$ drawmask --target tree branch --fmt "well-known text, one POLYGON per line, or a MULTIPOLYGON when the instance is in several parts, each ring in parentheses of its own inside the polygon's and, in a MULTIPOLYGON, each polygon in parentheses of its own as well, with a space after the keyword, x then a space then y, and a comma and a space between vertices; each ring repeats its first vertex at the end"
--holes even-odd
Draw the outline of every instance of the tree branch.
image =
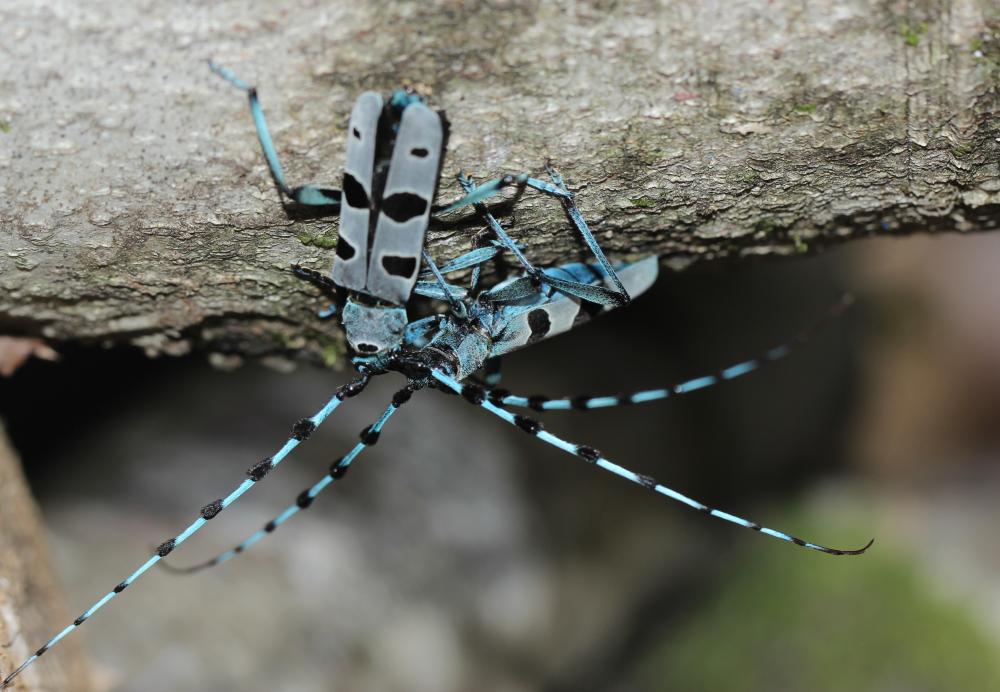
MULTIPOLYGON (((433 105, 446 109, 453 125, 440 197, 458 196, 454 177, 460 166, 481 177, 504 171, 540 171, 547 158, 561 169, 608 253, 621 258, 658 253, 671 268, 716 259, 795 254, 870 235, 995 229, 1000 221, 1000 11, 992 0, 824 3, 733 1, 721 9, 697 2, 395 2, 255 2, 253 10, 199 3, 132 3, 10 0, 0 7, 5 69, 0 91, 0 332, 49 340, 139 344, 154 353, 182 353, 195 346, 222 353, 257 355, 291 352, 331 360, 342 351, 338 329, 313 318, 319 295, 287 271, 293 261, 326 271, 332 258, 336 220, 291 221, 284 214, 263 163, 243 96, 209 73, 202 61, 210 55, 258 85, 287 174, 293 183, 339 181, 348 111, 362 89, 390 90, 407 79, 433 88, 433 105)), ((506 219, 533 259, 546 264, 584 256, 558 204, 527 192, 506 219)), ((467 220, 432 231, 429 250, 442 259, 466 250, 479 222, 467 220)))

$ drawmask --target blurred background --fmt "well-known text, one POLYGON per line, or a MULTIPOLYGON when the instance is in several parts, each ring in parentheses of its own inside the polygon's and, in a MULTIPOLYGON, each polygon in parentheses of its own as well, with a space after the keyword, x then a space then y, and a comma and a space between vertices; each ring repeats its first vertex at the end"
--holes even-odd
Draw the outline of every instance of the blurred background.
MULTIPOLYGON (((602 394, 660 386, 717 369, 788 339, 848 289, 857 295, 857 306, 786 360, 732 383, 675 399, 617 410, 545 413, 546 427, 714 506, 827 545, 857 547, 876 536, 873 550, 858 558, 819 555, 703 516, 552 449, 453 397, 422 391, 387 426, 379 445, 363 453, 352 473, 251 551, 214 570, 185 578, 154 571, 81 629, 106 689, 152 692, 171 690, 399 691, 917 690, 1000 689, 1000 501, 1000 323, 992 309, 1000 300, 1000 236, 980 235, 874 240, 809 258, 670 273, 633 305, 507 358, 503 386, 521 394, 602 394)), ((129 573, 156 544, 185 527, 203 504, 230 491, 249 465, 277 449, 293 421, 316 410, 350 373, 299 367, 292 373, 251 363, 230 372, 212 368, 204 355, 148 361, 138 350, 65 351, 60 363, 30 362, 0 386, 0 413, 21 455, 52 534, 58 569, 75 610, 83 608, 129 573)), ((388 375, 344 406, 275 473, 169 559, 189 565, 230 547, 282 510, 349 448, 401 383, 388 375)))

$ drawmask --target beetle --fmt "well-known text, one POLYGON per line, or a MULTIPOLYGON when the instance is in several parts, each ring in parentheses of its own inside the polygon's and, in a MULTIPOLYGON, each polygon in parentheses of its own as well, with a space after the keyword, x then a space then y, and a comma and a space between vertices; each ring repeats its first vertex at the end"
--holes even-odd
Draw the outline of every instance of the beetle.
MULTIPOLYGON (((561 176, 549 166, 550 183, 525 174, 505 175, 480 185, 464 173, 458 180, 467 194, 449 205, 433 208, 446 142, 447 120, 413 91, 398 90, 387 98, 370 91, 358 97, 351 112, 342 190, 313 185, 288 186, 255 90, 225 68, 210 63, 211 70, 248 94, 250 109, 269 170, 281 195, 294 204, 340 214, 340 234, 330 277, 297 265, 292 270, 329 292, 335 303, 320 315, 339 315, 358 376, 338 389, 318 412, 295 423, 286 442, 273 454, 250 466, 243 481, 229 494, 205 504, 189 527, 159 545, 148 559, 2 679, 0 690, 13 684, 18 675, 269 474, 347 399, 359 395, 373 377, 396 371, 407 381, 376 420, 359 433, 360 442, 332 464, 322 479, 300 493, 293 504, 236 547, 204 563, 173 570, 191 572, 222 563, 243 552, 312 503, 323 490, 344 476, 364 449, 377 443, 385 423, 418 391, 427 388, 455 394, 526 433, 581 460, 713 517, 816 551, 836 555, 859 555, 873 544, 850 550, 825 547, 708 506, 616 463, 591 446, 568 441, 549 432, 536 419, 507 410, 523 405, 536 410, 589 409, 651 401, 700 389, 750 373, 764 363, 786 357, 790 347, 781 345, 753 358, 674 386, 627 395, 557 399, 518 396, 494 388, 496 371, 489 366, 506 353, 567 330, 607 310, 626 304, 651 286, 658 274, 657 256, 612 265, 600 248, 561 176), (570 262, 543 270, 531 263, 486 206, 486 201, 509 186, 529 187, 558 199, 595 259, 592 263, 570 262), (438 267, 423 245, 430 218, 439 218, 472 205, 494 235, 492 241, 438 267), (501 252, 512 253, 524 272, 485 286, 479 270, 501 252), (445 301, 448 310, 417 319, 409 317, 407 305, 415 295, 445 301), (468 287, 448 283, 446 275, 472 269, 468 287), (471 379, 486 368, 485 387, 471 379)), ((830 311, 835 314, 847 306, 844 300, 830 311)))

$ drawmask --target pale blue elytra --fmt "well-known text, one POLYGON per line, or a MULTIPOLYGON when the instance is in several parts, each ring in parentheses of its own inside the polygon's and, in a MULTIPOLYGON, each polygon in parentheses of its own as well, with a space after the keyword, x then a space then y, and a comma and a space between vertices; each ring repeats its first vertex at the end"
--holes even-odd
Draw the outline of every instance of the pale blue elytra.
MULTIPOLYGON (((609 309, 624 305, 650 287, 658 275, 657 257, 613 265, 602 251, 560 175, 549 167, 550 183, 525 174, 501 176, 479 186, 467 175, 458 179, 466 194, 448 206, 434 207, 448 123, 415 93, 401 90, 387 98, 365 91, 355 102, 350 117, 342 188, 287 184, 255 90, 226 69, 211 64, 213 71, 248 94, 251 113, 268 167, 280 194, 294 205, 340 214, 339 239, 331 277, 297 266, 293 270, 333 294, 336 301, 320 316, 340 316, 359 377, 340 387, 319 411, 294 423, 289 439, 273 454, 250 466, 243 481, 228 495, 208 502, 188 527, 163 543, 140 565, 3 679, 0 689, 11 687, 18 675, 270 473, 347 399, 360 394, 373 376, 398 371, 408 379, 378 418, 360 433, 360 442, 332 464, 324 477, 300 493, 295 502, 236 547, 200 564, 170 570, 190 573, 225 562, 248 549, 311 503, 325 488, 344 475, 365 448, 376 443, 389 418, 420 389, 431 388, 455 394, 542 441, 588 463, 711 516, 813 550, 836 555, 857 555, 869 549, 840 550, 809 542, 710 507, 613 462, 595 448, 561 439, 530 417, 509 412, 507 407, 527 407, 537 411, 594 409, 653 401, 701 389, 751 373, 764 362, 782 359, 791 349, 781 345, 753 358, 675 385, 626 395, 558 398, 515 395, 499 389, 499 356, 565 331, 609 309), (509 186, 531 188, 560 201, 567 216, 596 261, 541 269, 532 264, 484 203, 509 186), (493 237, 438 267, 424 247, 429 222, 468 206, 473 206, 493 237), (485 285, 480 270, 501 253, 510 253, 522 267, 522 273, 485 285), (445 302, 446 311, 412 320, 406 309, 415 297, 445 302), (470 273, 466 286, 449 283, 445 276, 458 272, 470 273), (481 385, 470 381, 479 373, 481 385)), ((838 313, 846 305, 841 301, 830 312, 838 313)), ((805 341, 805 331, 795 341, 805 341)))

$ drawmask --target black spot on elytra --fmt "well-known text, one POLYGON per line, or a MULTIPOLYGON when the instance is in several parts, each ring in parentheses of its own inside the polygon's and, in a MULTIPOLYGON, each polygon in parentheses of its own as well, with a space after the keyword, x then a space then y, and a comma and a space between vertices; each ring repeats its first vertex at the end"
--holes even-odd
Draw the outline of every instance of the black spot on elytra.
POLYGON ((301 493, 296 500, 296 505, 301 509, 307 508, 313 503, 314 497, 310 496, 308 488, 301 493))
POLYGON ((221 499, 217 499, 201 508, 200 513, 201 517, 208 521, 213 518, 221 512, 223 508, 221 499))
POLYGON ((472 384, 463 384, 461 393, 464 398, 471 403, 477 405, 483 403, 486 399, 486 393, 483 388, 472 384))
POLYGON ((577 445, 576 452, 578 456, 591 463, 596 463, 601 458, 601 454, 599 451, 592 447, 584 445, 577 445))
POLYGON ((355 256, 356 252, 355 248, 341 235, 338 239, 336 249, 336 256, 344 261, 349 260, 355 256))
POLYGON ((245 474, 255 482, 257 482, 264 478, 270 471, 273 467, 273 461, 271 457, 268 457, 250 467, 245 474))
POLYGON ((406 278, 412 277, 416 270, 417 265, 416 258, 391 255, 386 255, 381 258, 381 263, 386 272, 391 275, 406 278))
POLYGON ((359 130, 355 127, 356 128, 352 128, 352 134, 356 139, 361 140, 362 136, 359 130))
POLYGON ((156 554, 161 558, 165 557, 170 554, 173 550, 176 544, 176 540, 172 538, 166 541, 165 541, 158 546, 156 550, 156 554))
POLYGON ((349 173, 345 173, 343 183, 343 197, 346 201, 347 205, 354 208, 363 209, 370 208, 370 201, 367 193, 361 183, 349 173))
POLYGON ((418 195, 407 192, 393 194, 382 200, 381 211, 392 220, 398 223, 403 223, 415 217, 423 216, 428 208, 428 200, 418 195))
POLYGON ((300 441, 306 440, 312 433, 316 427, 315 423, 309 418, 304 418, 297 421, 292 428, 292 437, 300 441))
POLYGON ((421 147, 417 147, 410 150, 411 155, 419 158, 423 158, 427 157, 429 153, 428 149, 421 147))
POLYGON ((530 312, 527 317, 528 325, 531 331, 528 341, 529 345, 545 337, 549 332, 551 328, 551 322, 547 311, 541 307, 530 312))
POLYGON ((520 415, 514 415, 514 421, 515 425, 522 430, 527 433, 534 435, 541 431, 542 427, 538 421, 528 417, 520 415))

